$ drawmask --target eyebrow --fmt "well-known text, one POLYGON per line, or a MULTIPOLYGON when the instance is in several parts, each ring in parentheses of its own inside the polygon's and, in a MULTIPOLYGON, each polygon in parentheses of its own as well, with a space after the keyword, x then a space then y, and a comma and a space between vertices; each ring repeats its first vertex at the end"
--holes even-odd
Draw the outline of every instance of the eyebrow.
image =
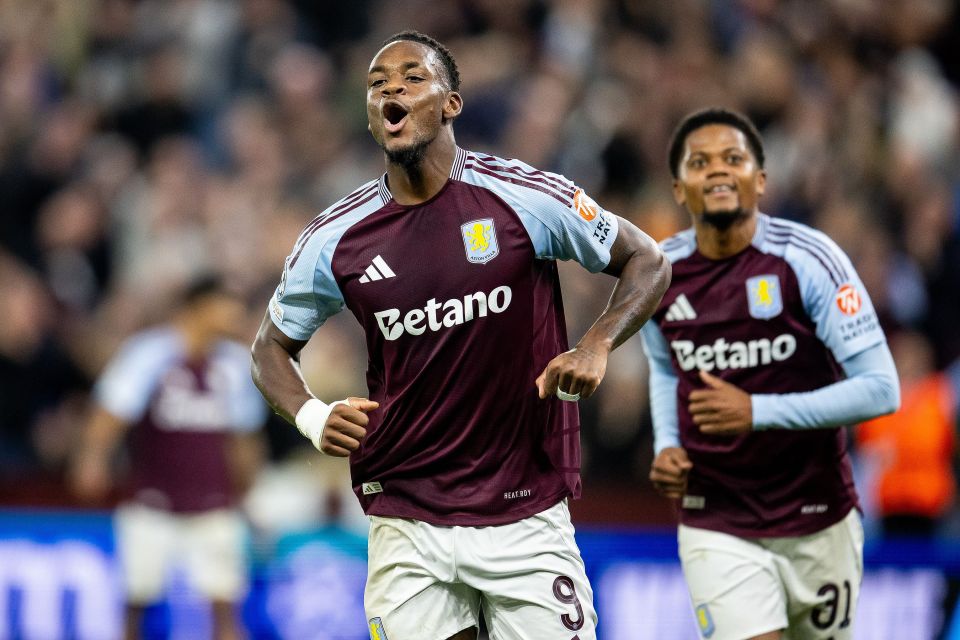
MULTIPOLYGON (((723 154, 728 153, 732 151, 741 152, 746 150, 742 148, 737 146, 730 146, 719 151, 718 153, 723 154)), ((691 151, 690 156, 691 157, 698 155, 709 155, 709 151, 699 150, 694 150, 696 151, 691 151)))
MULTIPOLYGON (((401 70, 405 72, 413 68, 424 66, 426 68, 422 62, 418 61, 407 61, 400 65, 401 70)), ((375 73, 385 73, 386 69, 384 65, 378 65, 373 67, 368 71, 368 75, 371 75, 375 73)))

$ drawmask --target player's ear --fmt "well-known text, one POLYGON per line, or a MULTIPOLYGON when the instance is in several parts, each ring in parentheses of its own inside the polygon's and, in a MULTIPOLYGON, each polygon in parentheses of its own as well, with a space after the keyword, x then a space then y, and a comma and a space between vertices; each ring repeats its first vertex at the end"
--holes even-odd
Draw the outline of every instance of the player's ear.
POLYGON ((765 190, 766 174, 765 170, 759 170, 756 181, 756 192, 758 196, 763 194, 765 190))
POLYGON ((459 116, 463 107, 463 100, 460 94, 454 91, 449 91, 447 94, 443 109, 443 120, 446 121, 452 120, 459 116))
POLYGON ((681 181, 678 179, 674 179, 672 183, 672 190, 675 201, 677 205, 683 206, 685 203, 685 195, 681 181))

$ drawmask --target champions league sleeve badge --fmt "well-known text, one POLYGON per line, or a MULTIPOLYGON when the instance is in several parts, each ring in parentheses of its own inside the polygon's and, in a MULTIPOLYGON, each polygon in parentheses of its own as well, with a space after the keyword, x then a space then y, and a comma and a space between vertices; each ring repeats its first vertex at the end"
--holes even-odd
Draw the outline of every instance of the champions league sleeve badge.
POLYGON ((498 255, 499 250, 493 218, 470 221, 460 226, 466 252, 466 257, 470 263, 481 264, 488 262, 498 255))
POLYGON ((780 284, 778 275, 766 274, 749 278, 746 282, 746 291, 748 299, 749 315, 754 318, 764 320, 774 318, 783 311, 783 303, 780 284))

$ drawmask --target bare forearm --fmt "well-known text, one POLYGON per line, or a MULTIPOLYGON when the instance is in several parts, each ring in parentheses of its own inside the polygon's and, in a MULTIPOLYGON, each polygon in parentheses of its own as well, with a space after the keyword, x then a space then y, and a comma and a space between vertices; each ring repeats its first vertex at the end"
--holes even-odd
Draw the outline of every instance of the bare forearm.
POLYGON ((244 433, 235 435, 230 444, 229 451, 229 461, 231 477, 238 496, 246 493, 253 484, 266 456, 266 444, 260 433, 244 433))
POLYGON ((578 346, 587 348, 613 350, 638 331, 653 314, 669 285, 671 277, 671 266, 661 251, 646 235, 636 231, 640 235, 639 244, 619 271, 619 279, 613 291, 607 307, 591 328, 584 335, 578 346))
POLYGON ((313 397, 302 375, 300 364, 292 353, 299 353, 299 347, 292 344, 283 344, 269 318, 265 318, 252 349, 252 378, 267 402, 275 412, 289 422, 294 423, 296 414, 306 401, 313 397))
POLYGON ((293 423, 296 413, 305 402, 312 397, 304 380, 298 363, 279 347, 254 349, 252 372, 254 382, 261 392, 267 402, 275 412, 289 422, 293 423))
POLYGON ((81 455, 94 456, 107 460, 117 448, 126 428, 125 422, 98 406, 91 416, 81 437, 80 448, 81 455))

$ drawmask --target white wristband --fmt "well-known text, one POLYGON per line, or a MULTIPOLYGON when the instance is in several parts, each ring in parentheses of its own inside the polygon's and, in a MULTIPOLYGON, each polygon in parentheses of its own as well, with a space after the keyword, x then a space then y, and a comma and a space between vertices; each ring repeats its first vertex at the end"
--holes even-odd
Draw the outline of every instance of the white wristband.
POLYGON ((302 435, 309 439, 317 450, 322 452, 320 445, 323 432, 331 411, 337 404, 348 404, 345 400, 336 401, 329 405, 316 398, 311 398, 303 404, 295 416, 295 424, 302 435))

